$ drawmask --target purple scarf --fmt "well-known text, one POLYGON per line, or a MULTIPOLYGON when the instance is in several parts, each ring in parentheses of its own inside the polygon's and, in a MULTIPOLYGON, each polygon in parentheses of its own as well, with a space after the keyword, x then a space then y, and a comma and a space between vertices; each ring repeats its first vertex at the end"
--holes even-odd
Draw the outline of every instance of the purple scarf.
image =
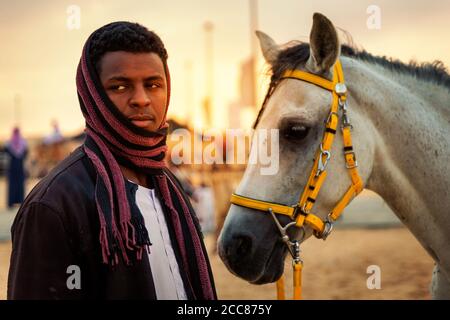
MULTIPOLYGON (((99 241, 101 245, 103 262, 113 265, 119 263, 119 255, 126 264, 131 264, 132 254, 138 260, 142 259, 142 254, 151 245, 142 215, 129 207, 125 185, 125 180, 118 163, 140 172, 144 172, 154 177, 163 202, 169 210, 169 216, 173 225, 182 263, 179 270, 186 271, 189 283, 197 299, 214 299, 215 295, 207 261, 198 230, 193 219, 194 214, 188 205, 187 200, 174 177, 167 169, 164 160, 166 149, 166 138, 168 125, 165 118, 157 132, 149 132, 135 126, 122 114, 108 97, 89 58, 90 36, 84 47, 76 75, 77 88, 80 104, 86 123, 87 138, 83 148, 97 171, 95 190, 95 199, 99 217, 100 227, 99 241), (192 284, 196 279, 201 283, 197 291, 192 284)), ((164 62, 168 91, 167 105, 170 97, 170 77, 166 62, 164 62)))

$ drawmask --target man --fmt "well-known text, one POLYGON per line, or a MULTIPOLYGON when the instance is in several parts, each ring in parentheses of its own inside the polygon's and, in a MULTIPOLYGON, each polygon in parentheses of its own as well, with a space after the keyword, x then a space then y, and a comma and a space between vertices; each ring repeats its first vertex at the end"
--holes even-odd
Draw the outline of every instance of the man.
POLYGON ((91 35, 85 44, 76 77, 80 106, 86 121, 86 141, 45 177, 33 190, 22 205, 12 227, 13 248, 8 283, 8 299, 216 299, 212 274, 196 216, 178 181, 164 163, 167 128, 166 117, 170 94, 170 78, 167 63, 167 53, 159 36, 140 25, 127 22, 115 22, 102 27, 91 35))

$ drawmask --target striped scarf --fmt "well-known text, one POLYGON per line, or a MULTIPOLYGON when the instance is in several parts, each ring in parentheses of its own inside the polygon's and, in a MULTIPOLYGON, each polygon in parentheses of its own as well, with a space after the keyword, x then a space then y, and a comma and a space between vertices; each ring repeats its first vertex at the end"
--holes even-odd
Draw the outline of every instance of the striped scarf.
MULTIPOLYGON (((179 270, 186 270, 191 287, 194 279, 200 280, 200 289, 193 293, 200 299, 214 299, 215 295, 207 261, 193 216, 195 215, 175 178, 168 170, 164 161, 165 152, 167 151, 166 140, 168 125, 165 114, 161 127, 155 132, 149 132, 132 124, 118 109, 108 97, 89 58, 90 36, 84 47, 77 71, 76 81, 81 110, 86 122, 86 140, 83 146, 97 173, 95 185, 95 200, 99 218, 100 228, 99 238, 103 264, 118 265, 120 255, 127 265, 131 264, 131 255, 135 253, 137 261, 142 259, 142 255, 151 245, 142 215, 138 210, 132 210, 127 199, 125 180, 120 168, 119 163, 138 172, 142 172, 154 177, 162 199, 168 210, 181 257, 182 265, 179 270), (194 256, 189 261, 188 254, 194 256)), ((168 89, 167 106, 170 98, 170 78, 167 65, 164 61, 168 89)))

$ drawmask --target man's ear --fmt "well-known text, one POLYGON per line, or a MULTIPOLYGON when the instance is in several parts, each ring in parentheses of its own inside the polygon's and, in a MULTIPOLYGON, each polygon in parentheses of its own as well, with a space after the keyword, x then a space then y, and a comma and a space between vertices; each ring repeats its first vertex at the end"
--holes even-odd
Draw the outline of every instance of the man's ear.
POLYGON ((280 51, 278 46, 272 38, 263 32, 259 31, 255 32, 259 40, 262 53, 265 59, 268 64, 273 65, 275 62, 278 56, 279 52, 280 51))
POLYGON ((314 13, 313 18, 313 24, 310 35, 310 57, 306 64, 306 68, 313 73, 322 74, 327 73, 333 66, 340 54, 340 46, 336 30, 331 21, 323 15, 319 13, 314 13))

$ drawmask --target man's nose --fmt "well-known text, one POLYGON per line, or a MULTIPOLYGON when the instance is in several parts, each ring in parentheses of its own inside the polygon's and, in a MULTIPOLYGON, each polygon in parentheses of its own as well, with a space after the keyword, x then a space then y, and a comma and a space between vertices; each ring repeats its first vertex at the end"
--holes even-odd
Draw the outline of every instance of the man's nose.
POLYGON ((151 101, 151 100, 143 85, 138 85, 140 86, 136 86, 133 92, 133 95, 130 102, 133 107, 145 107, 149 105, 151 101))

